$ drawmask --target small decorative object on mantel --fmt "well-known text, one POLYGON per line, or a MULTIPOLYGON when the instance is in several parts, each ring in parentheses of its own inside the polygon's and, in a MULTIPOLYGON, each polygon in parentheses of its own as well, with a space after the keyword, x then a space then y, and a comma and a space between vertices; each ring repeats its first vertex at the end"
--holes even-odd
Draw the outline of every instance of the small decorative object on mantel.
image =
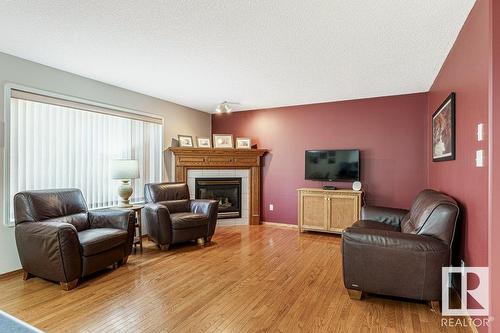
POLYGON ((171 141, 171 147, 179 147, 179 140, 178 140, 174 138, 172 138, 171 141))
POLYGON ((455 160, 455 93, 451 93, 432 116, 432 152, 433 162, 451 160, 455 160))
POLYGON ((178 135, 179 146, 182 147, 194 147, 193 140, 192 136, 184 135, 178 135))
POLYGON ((213 142, 214 148, 234 148, 233 143, 233 135, 231 134, 213 134, 213 142))
POLYGON ((236 148, 241 149, 251 149, 251 142, 250 138, 247 138, 240 137, 236 138, 236 148))
POLYGON ((201 137, 197 137, 197 144, 198 148, 211 148, 211 145, 210 138, 201 137))

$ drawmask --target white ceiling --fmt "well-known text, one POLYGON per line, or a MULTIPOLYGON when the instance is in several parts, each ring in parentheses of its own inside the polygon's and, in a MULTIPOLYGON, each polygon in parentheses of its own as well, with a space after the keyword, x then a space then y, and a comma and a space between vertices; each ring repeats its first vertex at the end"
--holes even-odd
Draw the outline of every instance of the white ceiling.
POLYGON ((241 102, 237 109, 251 109, 352 99, 428 91, 473 5, 475 0, 324 0, 316 1, 294 0, 195 0, 189 1, 169 0, 139 1, 107 0, 97 1, 63 0, 42 1, 28 0, 1 1, 0 18, 0 51, 111 84, 212 113, 217 103, 226 100, 241 102))

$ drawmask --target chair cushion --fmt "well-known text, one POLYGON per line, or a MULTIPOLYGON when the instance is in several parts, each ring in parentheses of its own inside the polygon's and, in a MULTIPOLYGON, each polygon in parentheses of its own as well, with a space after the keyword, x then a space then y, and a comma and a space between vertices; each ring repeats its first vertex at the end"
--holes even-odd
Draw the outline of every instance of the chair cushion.
POLYGON ((355 228, 375 229, 379 230, 400 231, 400 228, 396 227, 392 225, 381 222, 370 220, 360 220, 356 222, 350 227, 355 228))
POLYGON ((78 232, 78 236, 83 255, 88 256, 94 255, 108 250, 125 243, 127 239, 127 231, 119 229, 105 228, 96 228, 92 229, 88 229, 80 232, 78 232))
POLYGON ((173 229, 187 229, 202 226, 208 225, 209 221, 209 216, 204 214, 198 214, 190 212, 182 212, 180 213, 170 214, 173 229))
POLYGON ((189 204, 190 206, 189 200, 173 200, 169 201, 165 201, 157 202, 162 205, 166 206, 171 214, 179 213, 183 213, 190 212, 189 204))

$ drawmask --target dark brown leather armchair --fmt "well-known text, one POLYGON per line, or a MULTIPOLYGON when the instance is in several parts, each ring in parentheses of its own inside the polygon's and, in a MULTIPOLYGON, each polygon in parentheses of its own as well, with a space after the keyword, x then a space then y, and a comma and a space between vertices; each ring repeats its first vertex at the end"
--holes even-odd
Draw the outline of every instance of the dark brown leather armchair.
POLYGON ((183 242, 196 239, 200 242, 210 242, 215 230, 217 219, 218 202, 214 200, 190 200, 189 192, 187 184, 183 183, 153 183, 145 185, 145 200, 146 198, 145 213, 146 222, 149 237, 155 242, 160 249, 168 249, 171 244, 183 242))
POLYGON ((70 290, 76 286, 79 278, 98 271, 108 266, 118 264, 125 264, 132 249, 134 234, 135 218, 133 212, 128 211, 108 209, 88 211, 83 195, 79 189, 59 189, 21 192, 15 195, 14 200, 15 222, 15 234, 17 247, 24 273, 24 279, 35 276, 60 283, 61 287, 66 290, 70 290))
POLYGON ((432 190, 424 190, 417 197, 409 211, 398 209, 375 207, 365 207, 362 212, 362 219, 344 231, 342 238, 344 284, 352 298, 360 299, 363 292, 437 302, 441 297, 441 267, 450 265, 452 243, 459 211, 456 201, 445 194, 432 190))

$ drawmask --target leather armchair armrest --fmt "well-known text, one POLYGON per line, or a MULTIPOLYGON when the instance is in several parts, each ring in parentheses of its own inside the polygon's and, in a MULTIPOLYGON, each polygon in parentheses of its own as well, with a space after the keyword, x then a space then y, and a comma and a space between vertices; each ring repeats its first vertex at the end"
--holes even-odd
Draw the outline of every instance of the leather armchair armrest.
POLYGON ((135 222, 135 216, 134 212, 129 210, 113 209, 100 209, 98 210, 93 210, 88 212, 89 221, 91 228, 110 228, 126 230, 130 230, 130 225, 134 226, 135 222))
POLYGON ((119 229, 127 231, 127 240, 124 249, 124 256, 128 256, 132 251, 134 241, 136 220, 134 211, 130 210, 114 209, 103 209, 93 210, 88 212, 88 217, 91 228, 108 228, 119 229))
POLYGON ((373 206, 363 206, 361 214, 361 220, 371 220, 376 221, 394 226, 399 227, 402 220, 408 213, 408 210, 385 207, 373 206))
POLYGON ((194 199, 196 200, 190 200, 190 209, 193 213, 209 215, 217 213, 218 201, 214 200, 194 199))
POLYGON ((208 215, 209 221, 207 233, 207 237, 211 237, 214 233, 217 222, 218 206, 218 201, 214 200, 209 200, 198 199, 194 200, 190 200, 190 208, 193 213, 203 214, 208 215))
POLYGON ((426 252, 435 252, 448 251, 449 247, 442 241, 433 237, 388 230, 360 228, 352 228, 350 227, 345 229, 344 233, 342 235, 342 241, 349 243, 356 243, 362 246, 382 247, 397 250, 426 252))
POLYGON ((15 230, 15 235, 18 251, 23 269, 32 274, 46 279, 58 282, 69 282, 81 277, 81 260, 80 245, 76 228, 72 224, 61 222, 24 222, 16 225, 15 230))
POLYGON ((146 224, 149 237, 153 239, 157 244, 162 245, 168 245, 171 243, 172 235, 172 227, 170 215, 168 208, 160 203, 149 203, 144 206, 146 224))

